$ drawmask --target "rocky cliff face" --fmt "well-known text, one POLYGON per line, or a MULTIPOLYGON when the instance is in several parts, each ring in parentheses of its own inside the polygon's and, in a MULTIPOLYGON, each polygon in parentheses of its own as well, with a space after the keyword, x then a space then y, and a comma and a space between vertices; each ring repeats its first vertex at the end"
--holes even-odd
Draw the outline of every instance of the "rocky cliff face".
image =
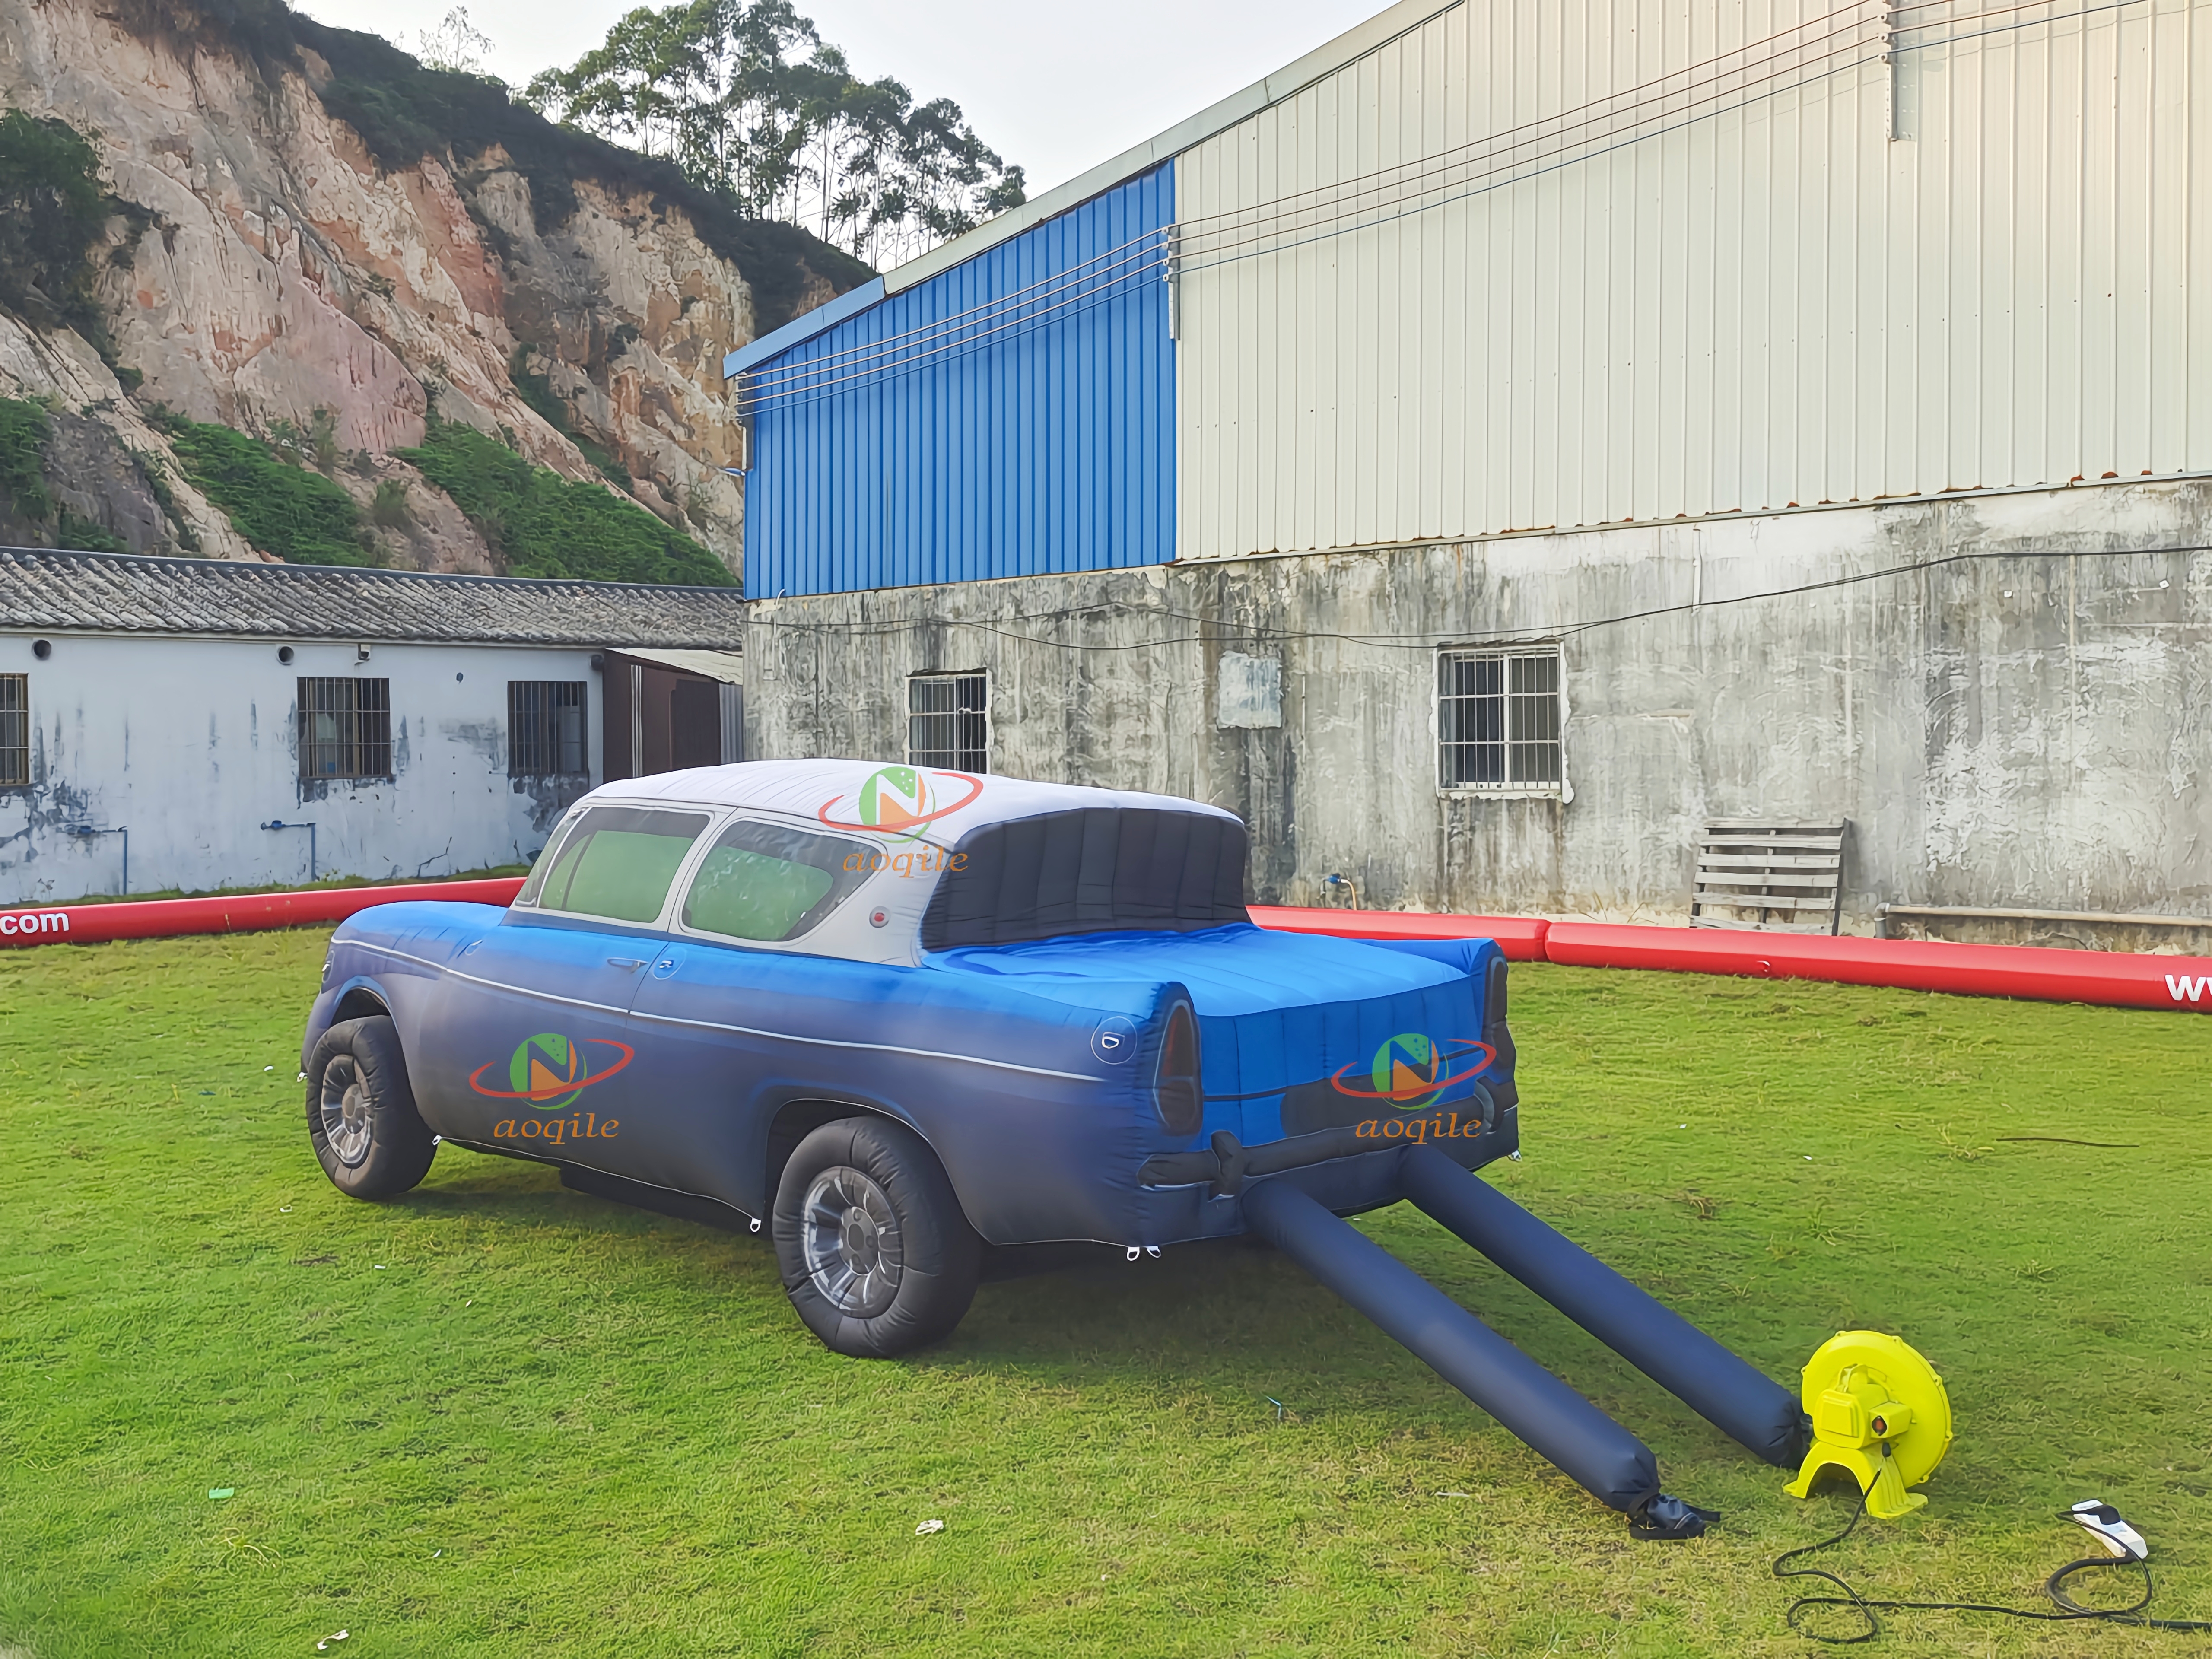
POLYGON ((265 436, 321 429, 330 476, 366 507, 388 480, 404 488, 408 512, 380 514, 379 549, 390 563, 439 570, 496 571, 498 553, 453 504, 392 452, 422 441, 427 416, 471 424, 572 479, 620 478, 639 502, 737 567, 742 507, 720 367, 724 353, 866 275, 829 249, 781 237, 785 268, 769 273, 779 314, 765 316, 747 272, 709 244, 684 208, 609 169, 613 184, 574 176, 555 205, 501 146, 380 160, 354 127, 325 107, 331 64, 304 43, 273 55, 179 6, 137 9, 107 0, 11 0, 0 21, 0 102, 66 120, 94 143, 118 203, 95 280, 114 364, 143 378, 131 392, 84 338, 0 313, 0 395, 46 399, 57 417, 47 463, 64 505, 137 550, 255 556, 220 511, 191 490, 146 410, 156 406, 265 436))

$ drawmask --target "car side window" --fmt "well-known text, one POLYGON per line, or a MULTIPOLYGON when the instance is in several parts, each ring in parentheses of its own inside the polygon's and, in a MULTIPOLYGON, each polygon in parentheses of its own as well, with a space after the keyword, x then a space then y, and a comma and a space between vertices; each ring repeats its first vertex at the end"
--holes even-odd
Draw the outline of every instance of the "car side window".
POLYGON ((530 872, 514 902, 517 906, 529 907, 538 905, 547 878, 557 860, 565 842, 591 809, 584 806, 571 809, 556 826, 546 843, 532 863, 530 872))
POLYGON ((726 826, 703 859, 684 902, 683 918, 685 927, 749 941, 782 942, 799 937, 828 916, 873 871, 875 849, 860 842, 743 818, 726 826))
POLYGON ((564 836, 550 858, 540 860, 546 871, 542 883, 533 875, 531 885, 538 890, 521 896, 546 908, 634 923, 647 923, 658 918, 678 869, 710 818, 706 813, 600 805, 588 810, 564 836))

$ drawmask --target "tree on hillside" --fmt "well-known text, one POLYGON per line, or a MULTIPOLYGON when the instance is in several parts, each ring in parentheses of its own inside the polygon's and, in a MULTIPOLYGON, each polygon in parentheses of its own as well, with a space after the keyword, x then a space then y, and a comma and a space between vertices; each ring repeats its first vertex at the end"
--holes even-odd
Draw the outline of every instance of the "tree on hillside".
POLYGON ((494 42, 473 26, 465 6, 453 8, 435 29, 418 31, 418 59, 425 68, 440 71, 482 76, 486 74, 486 55, 493 49, 494 42))
POLYGON ((604 43, 569 67, 540 73, 524 93, 526 102, 568 125, 676 161, 693 181, 752 217, 789 220, 873 263, 911 257, 1024 200, 1024 175, 982 143, 950 100, 916 105, 907 87, 890 78, 864 82, 788 0, 694 0, 659 9, 641 7, 618 20, 604 43))

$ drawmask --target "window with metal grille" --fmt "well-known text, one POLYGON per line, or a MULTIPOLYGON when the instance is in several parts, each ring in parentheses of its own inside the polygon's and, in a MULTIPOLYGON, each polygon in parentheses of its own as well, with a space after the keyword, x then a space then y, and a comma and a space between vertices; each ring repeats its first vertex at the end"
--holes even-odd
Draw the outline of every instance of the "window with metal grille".
POLYGON ((27 674, 0 674, 0 787, 27 787, 30 782, 30 727, 27 674))
POLYGON ((983 674, 916 674, 909 679, 909 714, 907 763, 979 774, 988 770, 988 676, 983 674))
POLYGON ((513 776, 586 774, 589 770, 586 734, 586 682, 526 681, 508 683, 508 772, 513 776))
POLYGON ((392 775, 389 681, 383 678, 301 677, 297 680, 300 778, 309 780, 386 778, 392 775))
POLYGON ((1448 650, 1438 653, 1437 711, 1439 787, 1445 789, 1508 793, 1557 793, 1563 784, 1561 660, 1557 647, 1510 652, 1448 650))

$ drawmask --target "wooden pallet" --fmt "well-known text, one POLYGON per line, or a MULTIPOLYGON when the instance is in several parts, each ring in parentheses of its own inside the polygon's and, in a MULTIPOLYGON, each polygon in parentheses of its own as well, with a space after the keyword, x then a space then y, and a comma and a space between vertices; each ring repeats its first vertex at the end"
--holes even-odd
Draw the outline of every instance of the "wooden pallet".
POLYGON ((1692 927, 1834 934, 1839 931, 1841 869, 1848 820, 1831 826, 1727 822, 1706 825, 1702 834, 1691 906, 1692 927))

